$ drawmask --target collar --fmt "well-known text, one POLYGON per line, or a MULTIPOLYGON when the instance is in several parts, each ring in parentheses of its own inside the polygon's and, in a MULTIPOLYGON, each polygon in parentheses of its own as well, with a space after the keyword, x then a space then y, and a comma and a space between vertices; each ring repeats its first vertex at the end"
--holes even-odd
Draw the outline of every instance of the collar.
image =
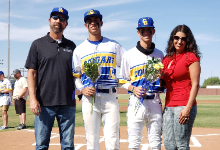
POLYGON ((103 36, 101 39, 102 40, 95 41, 91 41, 88 39, 87 39, 89 43, 96 45, 100 44, 103 40, 103 36))
MULTIPOLYGON (((51 32, 48 32, 46 36, 48 41, 51 43, 56 43, 56 39, 55 41, 53 38, 51 38, 49 34, 51 32)), ((66 42, 66 38, 62 35, 62 42, 60 43, 65 43, 66 42)))
POLYGON ((140 45, 140 41, 138 41, 137 44, 136 48, 141 52, 145 54, 145 55, 149 55, 153 53, 155 46, 155 45, 152 41, 151 46, 149 49, 145 49, 140 45))

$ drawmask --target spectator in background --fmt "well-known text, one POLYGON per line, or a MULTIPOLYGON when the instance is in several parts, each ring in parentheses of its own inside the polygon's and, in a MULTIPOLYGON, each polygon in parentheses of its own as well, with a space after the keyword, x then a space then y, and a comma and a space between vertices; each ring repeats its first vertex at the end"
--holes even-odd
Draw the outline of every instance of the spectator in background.
POLYGON ((8 129, 8 116, 7 112, 9 108, 12 104, 12 88, 11 83, 8 79, 4 77, 4 74, 1 70, 0 73, 0 109, 2 113, 3 124, 4 125, 0 127, 0 130, 3 130, 8 129))
POLYGON ((26 102, 28 93, 27 80, 24 76, 23 78, 20 71, 21 70, 15 69, 12 74, 15 78, 16 80, 13 93, 13 98, 15 101, 15 106, 16 114, 19 114, 20 123, 18 127, 15 128, 19 130, 23 129, 26 129, 26 123, 25 125, 26 117, 26 102))

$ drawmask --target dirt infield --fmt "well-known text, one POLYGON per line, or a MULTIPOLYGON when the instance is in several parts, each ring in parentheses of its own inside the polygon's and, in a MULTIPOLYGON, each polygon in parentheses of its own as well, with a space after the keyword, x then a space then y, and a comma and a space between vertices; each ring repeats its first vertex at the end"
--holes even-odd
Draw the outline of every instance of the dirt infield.
MULTIPOLYGON (((35 145, 34 130, 18 130, 16 131, 0 132, 0 149, 3 150, 33 150, 35 149, 35 145)), ((214 150, 219 149, 219 147, 220 129, 200 128, 193 128, 192 136, 190 142, 190 144, 191 150, 214 150)), ((75 141, 74 139, 75 146, 75 150, 86 150, 86 145, 85 132, 83 127, 77 127, 75 130, 75 141)), ((49 150, 59 150, 61 149, 59 139, 58 128, 53 128, 51 136, 50 146, 49 150)), ((121 150, 127 150, 128 148, 127 135, 127 131, 126 127, 122 126, 124 127, 120 127, 121 134, 120 135, 120 146, 121 150)), ((142 141, 141 150, 148 150, 149 148, 147 137, 147 133, 146 128, 143 132, 143 137, 142 141)), ((100 141, 100 150, 104 150, 105 148, 105 144, 103 136, 103 132, 101 132, 100 141)), ((166 150, 165 149, 162 143, 162 150, 166 150)))
MULTIPOLYGON (((34 150, 35 148, 35 144, 34 129, 28 129, 24 130, 20 130, 12 131, 0 132, 0 150, 19 150, 17 149, 26 150, 34 150)), ((214 150, 219 149, 220 129, 210 128, 193 128, 192 136, 191 137, 190 144, 191 150, 214 150)), ((75 130, 75 137, 74 141, 75 145, 75 150, 86 150, 86 143, 85 132, 84 127, 76 127, 75 130)), ((59 139, 59 133, 58 128, 53 128, 51 136, 50 146, 49 150, 59 150, 61 149, 59 139)), ((121 126, 120 129, 120 146, 121 150, 128 150, 127 133, 127 129, 125 126, 121 126)), ((146 128, 143 131, 143 135, 141 149, 139 150, 149 150, 148 140, 146 128)), ((100 150, 104 150, 105 148, 105 143, 102 130, 101 129, 100 144, 100 150)), ((198 101, 198 103, 220 103, 220 101, 198 101)), ((120 106, 120 111, 125 111, 127 110, 127 106, 120 106)), ((129 101, 127 100, 119 100, 120 103, 126 103, 129 101)), ((162 145, 162 150, 165 150, 163 143, 162 145)), ((77 99, 77 103, 82 103, 78 101, 77 99)))

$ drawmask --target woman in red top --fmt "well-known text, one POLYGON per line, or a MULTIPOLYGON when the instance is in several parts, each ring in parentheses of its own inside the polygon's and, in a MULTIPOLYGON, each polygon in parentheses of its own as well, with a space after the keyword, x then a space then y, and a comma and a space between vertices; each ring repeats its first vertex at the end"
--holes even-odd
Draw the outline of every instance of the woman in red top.
POLYGON ((189 142, 193 125, 197 112, 196 98, 199 87, 200 74, 201 70, 200 65, 200 53, 197 45, 193 35, 189 27, 185 25, 179 25, 175 27, 171 33, 166 50, 167 54, 163 61, 164 67, 163 71, 165 74, 162 79, 166 82, 167 91, 166 94, 166 99, 165 106, 163 114, 163 133, 164 143, 166 150, 189 150, 189 142))

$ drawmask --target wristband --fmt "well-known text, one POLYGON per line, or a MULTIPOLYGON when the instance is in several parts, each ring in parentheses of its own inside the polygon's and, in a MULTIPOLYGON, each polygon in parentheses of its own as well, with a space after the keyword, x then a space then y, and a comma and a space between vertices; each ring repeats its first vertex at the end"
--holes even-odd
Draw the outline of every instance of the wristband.
POLYGON ((135 86, 133 86, 132 90, 132 94, 133 93, 135 86))

